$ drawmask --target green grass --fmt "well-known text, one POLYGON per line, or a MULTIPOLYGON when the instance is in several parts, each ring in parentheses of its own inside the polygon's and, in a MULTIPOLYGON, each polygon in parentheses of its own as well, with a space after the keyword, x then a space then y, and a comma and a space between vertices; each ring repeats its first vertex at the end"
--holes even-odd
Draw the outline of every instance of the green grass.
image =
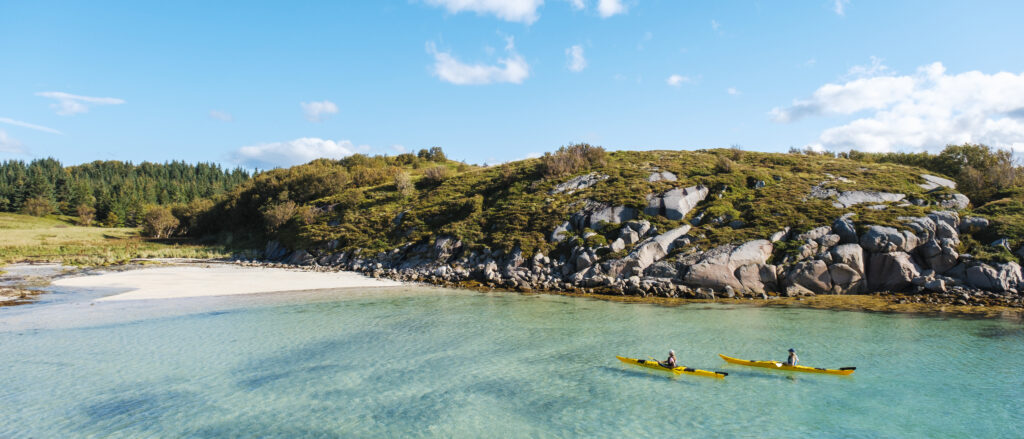
POLYGON ((39 218, 20 214, 0 213, 0 264, 27 261, 61 262, 69 265, 92 266, 122 263, 134 258, 178 257, 199 258, 222 257, 229 255, 223 247, 200 245, 186 242, 176 243, 151 241, 141 237, 137 228, 106 228, 77 226, 67 217, 55 217, 39 218))

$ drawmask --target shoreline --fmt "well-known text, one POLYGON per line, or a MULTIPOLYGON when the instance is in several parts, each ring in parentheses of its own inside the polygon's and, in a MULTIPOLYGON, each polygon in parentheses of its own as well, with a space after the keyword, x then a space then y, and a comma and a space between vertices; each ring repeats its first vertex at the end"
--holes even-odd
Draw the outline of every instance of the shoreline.
MULTIPOLYGON (((798 297, 769 296, 769 299, 733 298, 704 299, 606 294, 596 291, 553 291, 533 289, 512 289, 493 287, 474 282, 459 283, 398 280, 363 272, 322 267, 267 263, 241 263, 229 260, 206 260, 186 259, 158 260, 138 259, 129 264, 106 267, 102 269, 61 267, 60 271, 45 281, 39 276, 32 276, 33 288, 43 287, 120 289, 124 291, 95 301, 152 300, 353 288, 364 288, 396 286, 433 286, 485 292, 501 291, 522 294, 547 294, 626 303, 638 303, 668 306, 707 303, 862 312, 872 312, 915 315, 1024 320, 1024 309, 1004 306, 967 305, 913 302, 909 294, 822 295, 798 297), (182 275, 193 275, 193 278, 177 279, 182 275), (273 275, 252 275, 258 273, 273 275)), ((36 296, 47 291, 35 289, 29 290, 9 282, 1 288, 18 290, 20 297, 15 300, 0 301, 0 307, 33 303, 36 296)), ((39 264, 11 264, 21 266, 43 265, 39 264)))

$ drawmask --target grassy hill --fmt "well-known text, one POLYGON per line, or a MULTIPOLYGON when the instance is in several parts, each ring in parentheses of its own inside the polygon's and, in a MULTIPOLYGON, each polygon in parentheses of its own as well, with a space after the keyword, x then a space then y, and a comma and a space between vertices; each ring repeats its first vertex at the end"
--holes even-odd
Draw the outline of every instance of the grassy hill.
MULTIPOLYGON (((454 236, 470 247, 556 254, 585 240, 594 248, 616 237, 620 224, 607 224, 595 230, 577 230, 572 238, 562 243, 551 242, 551 232, 589 201, 636 208, 641 218, 663 231, 694 222, 695 246, 702 248, 763 238, 788 226, 798 232, 829 224, 843 214, 853 213, 858 228, 869 224, 901 226, 900 216, 923 216, 956 191, 946 188, 925 190, 923 174, 944 176, 933 170, 880 160, 878 156, 841 156, 750 152, 733 149, 689 151, 600 151, 593 157, 573 157, 573 147, 538 158, 485 167, 469 166, 438 157, 403 155, 395 157, 355 156, 338 161, 318 160, 306 165, 263 173, 237 187, 202 217, 200 231, 234 243, 258 247, 272 238, 293 249, 324 247, 384 251, 446 235, 454 236), (643 214, 647 195, 699 184, 708 188, 711 194, 681 221, 643 214), (836 200, 808 197, 817 185, 818 190, 899 192, 919 205, 887 202, 884 210, 878 210, 875 202, 842 208, 832 205, 836 200), (606 178, 591 187, 572 193, 552 193, 552 189, 571 178, 592 172, 606 178), (670 171, 678 181, 649 181, 652 172, 670 171)), ((983 257, 1003 260, 1016 259, 1010 252, 984 245, 1003 234, 1018 246, 1023 238, 1020 197, 1013 193, 992 193, 993 202, 961 213, 990 217, 994 225, 978 236, 965 236, 962 250, 983 257)), ((778 253, 794 250, 780 244, 778 253)))

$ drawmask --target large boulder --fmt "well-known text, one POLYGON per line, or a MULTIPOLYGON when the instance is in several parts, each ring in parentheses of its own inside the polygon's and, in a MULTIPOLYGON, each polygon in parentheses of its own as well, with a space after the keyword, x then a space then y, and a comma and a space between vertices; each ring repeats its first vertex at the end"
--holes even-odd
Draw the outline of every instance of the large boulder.
MULTIPOLYGON (((766 240, 754 240, 738 246, 728 245, 717 247, 704 253, 699 261, 690 267, 684 279, 685 284, 701 287, 707 287, 715 289, 723 289, 728 286, 738 291, 754 291, 740 282, 736 275, 738 269, 746 265, 765 265, 772 252, 772 244, 766 240)), ((753 279, 749 275, 747 279, 753 279)))
POLYGON ((674 279, 678 274, 675 264, 667 261, 659 261, 647 267, 643 273, 644 277, 668 279, 674 279))
POLYGON ((864 275, 864 253, 862 247, 857 244, 841 244, 831 249, 832 263, 840 263, 852 268, 858 273, 864 275))
POLYGON ((935 190, 943 187, 951 189, 956 189, 956 184, 954 181, 944 178, 927 174, 922 174, 921 176, 926 182, 918 185, 927 191, 935 190))
POLYGON ((833 285, 833 291, 840 294, 854 294, 864 292, 864 282, 862 272, 844 263, 834 263, 828 267, 829 275, 833 285))
POLYGON ((861 236, 860 245, 866 250, 873 253, 885 253, 897 251, 908 252, 917 247, 919 240, 916 235, 908 231, 900 231, 895 228, 873 225, 861 236))
POLYGON ((745 291, 757 294, 762 294, 768 291, 775 291, 777 288, 777 269, 775 265, 761 264, 748 264, 740 267, 736 270, 735 275, 745 291))
POLYGON ((570 222, 565 222, 558 226, 552 231, 550 239, 551 242, 559 242, 563 241, 568 238, 572 229, 570 222))
POLYGON ((956 265, 960 256, 952 245, 942 245, 938 240, 930 240, 923 245, 919 247, 919 253, 922 258, 929 268, 940 274, 944 273, 956 265))
POLYGON ((648 205, 644 210, 645 213, 653 216, 660 215, 672 220, 682 220, 698 203, 706 198, 709 192, 708 188, 699 185, 686 188, 677 188, 658 195, 652 194, 647 196, 648 205))
POLYGON ((901 251, 891 251, 893 252, 878 253, 871 255, 867 267, 867 285, 870 291, 901 291, 911 285, 911 281, 920 274, 920 270, 912 260, 909 254, 901 251))
POLYGON ((832 282, 828 267, 823 260, 807 261, 799 262, 790 268, 782 286, 787 287, 797 285, 818 294, 830 292, 832 288, 832 282))
POLYGON ((1021 266, 1014 262, 1010 262, 1003 264, 997 264, 995 267, 984 264, 967 268, 966 273, 966 280, 969 285, 986 290, 998 292, 1003 292, 1011 290, 1018 290, 1022 281, 1022 277, 1021 266))
POLYGON ((832 230, 834 234, 838 235, 840 239, 840 243, 858 243, 858 238, 853 221, 848 217, 845 216, 838 219, 833 223, 832 230))
POLYGON ((643 241, 638 244, 627 256, 622 259, 610 262, 609 275, 621 277, 628 277, 634 275, 634 271, 642 272, 650 265, 664 258, 673 248, 673 243, 680 237, 686 234, 691 229, 688 224, 643 241))
POLYGON ((965 209, 969 206, 970 202, 969 198, 963 194, 955 193, 957 194, 944 195, 938 204, 943 208, 960 210, 965 209))

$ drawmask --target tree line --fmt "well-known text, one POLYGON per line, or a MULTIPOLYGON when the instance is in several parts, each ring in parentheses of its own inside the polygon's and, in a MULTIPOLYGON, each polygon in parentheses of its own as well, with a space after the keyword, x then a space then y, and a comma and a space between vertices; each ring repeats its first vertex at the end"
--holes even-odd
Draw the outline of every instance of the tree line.
POLYGON ((145 162, 139 164, 117 161, 99 161, 73 166, 65 166, 55 158, 45 158, 28 162, 13 160, 0 162, 0 212, 22 212, 38 216, 56 213, 77 216, 86 224, 94 222, 106 226, 141 226, 147 212, 153 206, 185 206, 226 192, 250 178, 249 173, 241 168, 225 169, 214 163, 192 164, 176 161, 161 164, 145 162))

